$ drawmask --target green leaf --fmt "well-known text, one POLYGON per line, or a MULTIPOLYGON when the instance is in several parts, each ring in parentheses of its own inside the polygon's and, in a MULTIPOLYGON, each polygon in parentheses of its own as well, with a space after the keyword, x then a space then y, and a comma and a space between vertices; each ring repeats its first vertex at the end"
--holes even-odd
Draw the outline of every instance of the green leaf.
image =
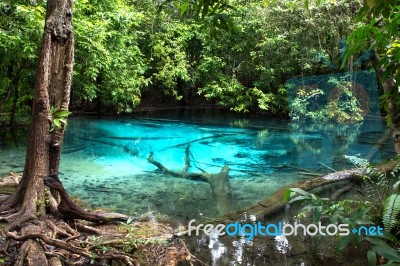
POLYGON ((348 235, 343 237, 342 237, 338 243, 336 247, 337 252, 338 251, 342 251, 349 243, 352 239, 353 238, 352 235, 348 235))
POLYGON ((375 6, 376 0, 366 0, 368 7, 371 9, 375 6))
POLYGON ((386 247, 390 248, 390 245, 386 243, 386 242, 381 239, 377 237, 372 237, 368 236, 367 235, 366 240, 372 243, 373 245, 377 246, 386 247))
POLYGON ((373 246, 372 248, 375 252, 384 257, 395 262, 400 262, 400 253, 396 250, 394 248, 390 247, 373 246))
POLYGON ((297 201, 301 201, 310 199, 310 197, 306 196, 305 196, 299 195, 301 196, 297 196, 291 199, 288 203, 290 203, 290 204, 297 201))
POLYGON ((384 205, 384 209, 382 217, 382 220, 384 225, 385 231, 389 232, 398 222, 397 218, 400 212, 400 195, 398 194, 393 194, 386 198, 384 205))
POLYGON ((372 222, 372 221, 364 219, 358 219, 357 221, 356 219, 356 224, 359 225, 373 225, 376 224, 372 222))
POLYGON ((369 208, 358 208, 355 212, 352 217, 355 220, 359 220, 363 217, 369 212, 371 208, 367 207, 369 208))
POLYGON ((305 191, 299 188, 290 188, 290 191, 300 194, 305 196, 311 197, 310 195, 312 194, 310 193, 305 191))
POLYGON ((376 266, 377 264, 377 259, 376 252, 372 250, 368 250, 367 255, 368 261, 368 265, 371 266, 376 266))
POLYGON ((283 202, 286 203, 289 199, 291 194, 291 190, 290 189, 286 189, 284 192, 283 197, 283 202))
POLYGON ((305 8, 308 9, 309 9, 309 0, 305 0, 305 8))
POLYGON ((395 243, 398 243, 399 241, 396 237, 388 232, 384 231, 383 230, 383 234, 382 236, 380 235, 375 236, 381 238, 386 239, 395 243))
POLYGON ((56 114, 57 117, 68 117, 71 113, 70 111, 64 110, 59 110, 61 111, 57 111, 56 114))
POLYGON ((54 127, 60 128, 61 126, 62 125, 60 120, 58 119, 54 119, 53 124, 56 126, 54 127))
POLYGON ((189 0, 185 0, 181 5, 180 7, 180 11, 181 15, 183 15, 187 9, 187 8, 189 4, 189 0))

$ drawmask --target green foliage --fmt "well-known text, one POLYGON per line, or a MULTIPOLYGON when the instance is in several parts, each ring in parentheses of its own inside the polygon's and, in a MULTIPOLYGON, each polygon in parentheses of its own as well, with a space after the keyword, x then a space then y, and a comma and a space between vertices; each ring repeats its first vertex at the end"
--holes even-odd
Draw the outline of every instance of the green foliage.
POLYGON ((384 207, 382 219, 384 226, 386 231, 390 231, 394 226, 398 224, 398 216, 400 212, 400 195, 398 194, 393 194, 386 198, 386 199, 384 203, 384 207))
POLYGON ((356 27, 350 35, 347 41, 347 46, 346 59, 356 56, 358 56, 366 50, 371 50, 376 62, 374 67, 378 74, 381 84, 385 83, 389 80, 390 88, 385 88, 385 93, 382 97, 382 104, 386 112, 388 112, 387 119, 388 124, 398 124, 399 115, 398 111, 400 104, 400 38, 398 25, 400 24, 400 6, 398 0, 369 0, 364 2, 363 6, 358 13, 356 27), (394 106, 393 110, 389 110, 389 106, 394 106))
POLYGON ((72 113, 66 110, 60 110, 56 108, 52 107, 50 111, 52 123, 51 124, 50 130, 51 132, 57 129, 64 127, 67 123, 67 117, 72 113))
POLYGON ((30 5, 25 1, 2 1, 0 4, 0 98, 0 113, 13 113, 17 115, 26 114, 30 109, 30 103, 32 99, 32 84, 34 84, 34 79, 38 48, 43 28, 45 10, 43 0, 36 5, 30 5))
POLYGON ((136 228, 131 224, 134 220, 134 219, 135 218, 131 217, 125 223, 121 223, 122 227, 126 230, 127 234, 125 236, 121 241, 122 249, 126 252, 132 252, 132 250, 136 249, 140 246, 146 245, 149 244, 154 244, 163 245, 167 243, 164 239, 157 237, 152 237, 144 238, 138 233, 136 228))
POLYGON ((371 237, 366 237, 366 240, 371 243, 372 247, 367 253, 367 257, 369 265, 373 266, 377 265, 377 255, 380 255, 388 260, 385 265, 393 264, 398 265, 400 262, 400 253, 394 246, 399 245, 399 240, 394 236, 389 233, 385 232, 383 236, 371 237))
MULTIPOLYGON (((73 106, 84 106, 101 111, 130 112, 140 103, 143 93, 152 96, 167 94, 179 101, 191 102, 194 94, 202 96, 211 104, 217 104, 239 112, 261 109, 278 113, 287 112, 286 90, 283 85, 287 79, 293 76, 336 71, 341 62, 339 40, 345 38, 349 32, 349 27, 359 3, 342 0, 322 3, 318 6, 312 5, 306 10, 301 2, 285 1, 271 1, 266 9, 257 2, 227 1, 165 1, 161 6, 150 0, 135 2, 124 0, 114 0, 100 3, 94 0, 76 0, 74 4, 75 57, 71 101, 73 106)), ((8 113, 16 109, 18 114, 27 113, 30 109, 38 49, 43 28, 45 1, 40 1, 35 5, 28 5, 23 1, 4 1, 0 6, 0 43, 0 100, 0 112, 8 113), (13 97, 17 99, 14 105, 13 97)))
POLYGON ((291 188, 286 190, 284 194, 283 201, 291 204, 295 202, 299 202, 303 204, 302 208, 296 216, 300 218, 306 218, 311 217, 312 222, 318 222, 323 219, 327 219, 331 222, 336 224, 340 222, 349 224, 351 226, 366 224, 371 224, 373 223, 366 218, 366 214, 370 211, 371 207, 368 208, 369 202, 365 202, 354 200, 333 201, 328 198, 321 198, 314 194, 298 188, 291 188), (353 208, 352 216, 348 217, 348 214, 353 208), (356 210, 353 209, 356 205, 357 206, 356 210))
POLYGON ((164 26, 164 30, 153 34, 150 38, 152 42, 152 53, 150 61, 152 68, 154 81, 162 86, 164 90, 164 93, 172 95, 179 100, 183 98, 179 90, 178 86, 180 82, 188 82, 194 80, 190 73, 191 69, 191 64, 187 54, 188 44, 192 36, 188 33, 195 29, 189 25, 186 25, 182 23, 172 23, 164 26))
POLYGON ((273 94, 265 94, 260 90, 256 88, 247 88, 241 84, 238 80, 234 78, 225 79, 228 77, 222 76, 220 81, 214 81, 210 84, 207 84, 205 87, 198 90, 198 94, 202 94, 208 99, 216 99, 218 104, 221 106, 229 108, 234 111, 241 112, 248 112, 248 108, 252 106, 257 103, 260 109, 269 109, 269 106, 274 96, 273 94))
POLYGON ((346 158, 357 166, 363 168, 365 175, 363 179, 366 189, 365 196, 361 198, 357 197, 338 201, 323 199, 311 193, 295 188, 288 189, 284 194, 283 201, 288 203, 301 202, 305 205, 298 214, 298 217, 311 217, 314 222, 322 221, 320 219, 326 219, 331 223, 342 223, 349 224, 351 228, 356 228, 361 225, 378 225, 383 223, 384 229, 383 235, 369 236, 364 237, 350 234, 350 235, 341 237, 336 246, 337 251, 342 251, 352 240, 358 247, 363 239, 371 243, 371 248, 367 253, 367 257, 370 265, 376 265, 377 261, 377 256, 382 256, 388 260, 386 264, 400 263, 400 252, 396 249, 399 244, 398 236, 399 232, 394 235, 390 233, 398 224, 398 216, 400 212, 400 201, 399 194, 390 194, 390 187, 396 192, 400 181, 395 182, 393 186, 390 185, 389 179, 400 179, 398 175, 400 168, 400 163, 387 175, 377 171, 373 168, 367 160, 354 156, 346 156, 346 158))
POLYGON ((351 82, 343 80, 338 80, 335 78, 331 78, 328 83, 333 83, 336 89, 336 95, 330 96, 333 98, 324 105, 326 96, 323 90, 319 88, 303 87, 299 89, 294 99, 290 105, 290 115, 293 120, 308 120, 319 123, 323 122, 354 123, 358 123, 363 121, 363 111, 361 107, 361 104, 353 91, 353 85, 351 82))
POLYGON ((126 1, 115 1, 100 3, 96 1, 80 0, 74 2, 75 7, 73 24, 75 29, 76 43, 73 90, 77 98, 84 102, 96 99, 103 104, 103 107, 114 109, 119 112, 129 112, 140 103, 141 88, 149 82, 143 75, 147 67, 138 44, 140 32, 139 27, 145 16, 126 1))

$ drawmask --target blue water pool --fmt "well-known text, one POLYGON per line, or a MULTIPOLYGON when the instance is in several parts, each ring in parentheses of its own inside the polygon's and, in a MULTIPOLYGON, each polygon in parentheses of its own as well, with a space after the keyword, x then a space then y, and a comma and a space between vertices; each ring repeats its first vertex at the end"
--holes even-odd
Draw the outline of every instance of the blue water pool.
MULTIPOLYGON (((225 164, 231 168, 229 173, 233 196, 232 209, 242 208, 266 197, 281 187, 305 178, 311 178, 313 173, 325 173, 350 167, 343 155, 356 155, 376 161, 393 157, 394 153, 390 138, 385 138, 386 125, 378 119, 368 119, 361 125, 297 125, 285 120, 263 119, 237 119, 233 117, 221 116, 178 115, 165 113, 117 118, 100 118, 76 117, 69 120, 63 148, 60 171, 60 177, 69 193, 86 201, 90 207, 110 209, 132 215, 144 213, 167 216, 181 221, 204 217, 211 217, 216 214, 209 184, 204 182, 183 179, 160 173, 155 166, 146 161, 149 154, 154 152, 154 159, 173 171, 181 171, 185 164, 185 149, 190 142, 191 172, 218 173, 225 164)), ((21 171, 24 160, 24 145, 10 147, 3 143, 0 151, 1 161, 0 169, 1 175, 10 171, 21 171)))

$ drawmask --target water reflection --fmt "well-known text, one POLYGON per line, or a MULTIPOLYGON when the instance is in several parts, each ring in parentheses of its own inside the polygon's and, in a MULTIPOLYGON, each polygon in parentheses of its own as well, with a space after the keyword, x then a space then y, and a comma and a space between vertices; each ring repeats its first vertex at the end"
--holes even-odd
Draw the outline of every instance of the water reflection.
MULTIPOLYGON (((377 120, 367 120, 361 125, 339 125, 291 124, 288 120, 254 119, 236 120, 227 116, 181 117, 177 119, 166 113, 164 118, 145 117, 109 119, 85 118, 70 118, 66 135, 61 162, 60 176, 70 194, 75 195, 88 202, 90 207, 105 207, 131 215, 144 213, 150 210, 167 215, 176 220, 183 221, 216 216, 215 203, 208 183, 173 177, 156 171, 156 167, 147 161, 150 151, 154 153, 155 159, 170 169, 181 172, 185 163, 185 148, 190 141, 190 172, 218 173, 225 164, 229 164, 229 180, 233 195, 233 204, 235 208, 243 208, 267 197, 283 186, 289 185, 300 179, 341 169, 351 166, 344 160, 343 155, 370 155, 372 160, 385 159, 395 155, 390 137, 376 145, 377 140, 381 139, 384 134, 384 122, 377 120)), ((4 174, 13 171, 22 171, 24 162, 25 151, 14 146, 10 137, 10 141, 2 141, 0 148, 0 173, 4 174)))

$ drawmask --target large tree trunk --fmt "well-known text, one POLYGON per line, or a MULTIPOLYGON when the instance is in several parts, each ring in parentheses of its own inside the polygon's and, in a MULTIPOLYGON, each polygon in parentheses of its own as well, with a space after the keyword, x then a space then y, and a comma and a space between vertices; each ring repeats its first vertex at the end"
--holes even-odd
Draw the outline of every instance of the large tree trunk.
POLYGON ((72 0, 48 0, 47 5, 45 26, 41 51, 39 59, 35 85, 32 118, 24 172, 16 192, 0 204, 0 212, 15 213, 1 219, 9 221, 21 221, 46 215, 45 203, 51 202, 49 209, 52 214, 68 219, 82 219, 97 222, 102 222, 116 220, 126 220, 126 216, 118 214, 94 214, 84 211, 69 198, 58 177, 61 148, 65 129, 65 125, 51 129, 51 125, 60 111, 68 111, 70 96, 74 51, 74 38, 72 28, 72 0), (50 189, 51 193, 45 200, 45 185, 50 189))
POLYGON ((72 74, 74 43, 72 28, 72 0, 49 0, 47 3, 46 18, 42 46, 37 69, 37 74, 34 91, 34 98, 32 112, 32 118, 24 173, 21 181, 15 194, 2 204, 1 211, 10 208, 21 208, 22 214, 30 216, 45 214, 44 207, 44 178, 50 175, 57 175, 60 155, 60 149, 64 131, 64 128, 59 128, 50 133, 50 126, 52 119, 50 111, 51 107, 60 110, 68 110, 70 89, 72 74))
POLYGON ((373 66, 376 72, 379 81, 382 86, 383 90, 385 94, 390 95, 386 99, 388 109, 387 111, 390 118, 390 123, 394 144, 395 150, 397 154, 400 154, 400 107, 399 103, 400 95, 398 88, 397 88, 393 77, 384 78, 384 74, 385 70, 379 63, 380 58, 376 51, 375 51, 374 55, 371 60, 373 66))
MULTIPOLYGON (((51 111, 67 111, 69 106, 74 50, 74 40, 72 28, 72 0, 47 0, 46 18, 42 45, 37 69, 32 112, 32 117, 24 173, 15 192, 0 203, 0 220, 4 221, 13 222, 7 236, 23 243, 20 247, 18 258, 15 265, 49 265, 42 244, 37 240, 39 235, 48 244, 63 248, 67 245, 53 239, 57 234, 50 233, 58 231, 52 221, 46 218, 48 214, 66 219, 82 219, 97 222, 105 222, 117 220, 122 220, 126 221, 127 217, 119 214, 95 214, 83 210, 69 198, 58 177, 58 173, 61 149, 65 127, 63 123, 61 127, 52 129, 51 125, 58 114, 51 111), (46 193, 46 185, 51 193, 46 193)), ((90 257, 90 253, 82 253, 85 257, 90 257)), ((76 247, 69 247, 70 252, 78 248, 76 247)))

